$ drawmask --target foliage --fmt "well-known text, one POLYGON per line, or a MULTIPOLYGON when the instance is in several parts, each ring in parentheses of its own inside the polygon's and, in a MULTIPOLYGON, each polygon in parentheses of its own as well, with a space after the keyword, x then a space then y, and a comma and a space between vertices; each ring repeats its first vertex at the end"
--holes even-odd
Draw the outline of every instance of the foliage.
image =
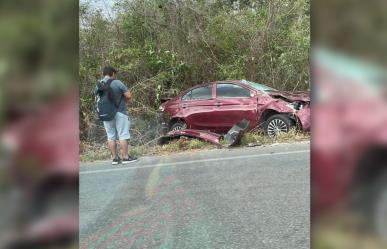
POLYGON ((297 142, 306 141, 310 140, 310 134, 308 133, 302 132, 295 129, 291 129, 288 133, 282 133, 277 136, 273 138, 270 137, 265 134, 261 131, 252 131, 245 133, 241 140, 241 145, 244 146, 255 146, 276 143, 297 142))
MULTIPOLYGON (((155 120, 157 109, 165 95, 175 95, 180 91, 198 83, 216 80, 233 79, 246 79, 262 83, 281 90, 304 90, 309 89, 309 0, 261 0, 257 1, 243 0, 182 1, 178 0, 118 0, 114 7, 114 13, 107 13, 94 8, 86 3, 80 5, 80 44, 81 138, 85 140, 89 139, 87 131, 93 122, 93 98, 92 93, 96 80, 100 78, 100 70, 103 65, 110 64, 119 69, 119 78, 128 85, 133 93, 134 100, 129 112, 139 120, 155 120)), ((138 133, 144 133, 149 127, 144 126, 138 133)))
MULTIPOLYGON (((223 144, 220 146, 206 142, 205 141, 193 138, 187 138, 181 137, 181 138, 172 140, 168 143, 163 145, 148 145, 131 146, 129 149, 129 155, 136 156, 164 155, 168 155, 174 153, 189 151, 196 151, 222 148, 223 144)), ((292 129, 289 133, 283 134, 276 138, 271 138, 265 135, 261 132, 249 132, 244 134, 241 141, 240 146, 245 147, 264 146, 277 143, 296 142, 304 142, 310 140, 310 134, 304 133, 292 129)), ((80 157, 81 161, 85 161, 106 160, 110 158, 110 153, 106 146, 101 146, 101 144, 95 143, 81 142, 80 151, 80 157)))

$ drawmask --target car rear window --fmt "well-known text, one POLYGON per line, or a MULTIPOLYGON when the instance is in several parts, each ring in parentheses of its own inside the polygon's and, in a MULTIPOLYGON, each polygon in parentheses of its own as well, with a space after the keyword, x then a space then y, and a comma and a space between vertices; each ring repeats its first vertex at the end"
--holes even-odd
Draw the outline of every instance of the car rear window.
POLYGON ((206 87, 201 87, 193 89, 182 97, 182 100, 202 100, 211 99, 212 97, 212 86, 204 86, 206 87))
POLYGON ((234 84, 217 84, 217 88, 216 90, 217 94, 217 98, 249 98, 250 96, 250 92, 249 90, 234 84))
POLYGON ((245 80, 241 80, 241 83, 248 85, 254 88, 259 91, 266 92, 274 91, 276 90, 272 88, 265 85, 260 84, 258 83, 245 80))

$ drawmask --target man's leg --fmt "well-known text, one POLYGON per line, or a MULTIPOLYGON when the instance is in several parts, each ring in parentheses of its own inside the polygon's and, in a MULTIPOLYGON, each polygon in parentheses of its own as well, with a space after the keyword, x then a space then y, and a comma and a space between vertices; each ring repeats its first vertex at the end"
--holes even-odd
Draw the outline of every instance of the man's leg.
POLYGON ((114 140, 108 140, 108 146, 110 150, 112 156, 112 160, 113 159, 117 158, 117 150, 116 141, 114 140))
POLYGON ((120 142, 121 155, 122 157, 120 158, 127 159, 129 157, 128 154, 128 140, 120 140, 119 142, 120 142))
POLYGON ((116 127, 118 134, 118 135, 120 142, 121 154, 123 159, 127 159, 129 158, 128 151, 128 141, 130 138, 129 127, 130 129, 130 124, 128 116, 119 112, 117 114, 116 127))
POLYGON ((106 132, 108 140, 108 146, 111 153, 112 159, 116 159, 118 156, 117 151, 116 140, 118 140, 117 136, 116 125, 116 120, 114 119, 111 121, 105 121, 103 122, 106 132))

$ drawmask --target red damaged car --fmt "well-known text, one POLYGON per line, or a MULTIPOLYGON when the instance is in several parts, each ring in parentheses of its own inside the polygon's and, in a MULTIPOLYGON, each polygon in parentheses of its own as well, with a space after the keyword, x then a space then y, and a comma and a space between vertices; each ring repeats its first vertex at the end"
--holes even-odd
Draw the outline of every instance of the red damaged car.
POLYGON ((163 125, 165 130, 173 131, 183 129, 193 129, 208 130, 219 133, 225 133, 235 124, 243 119, 249 120, 249 129, 259 127, 264 129, 265 133, 272 137, 277 135, 282 132, 287 132, 293 127, 306 131, 310 130, 310 98, 308 92, 289 92, 279 91, 261 84, 245 80, 227 80, 225 81, 217 81, 195 86, 183 92, 174 98, 165 102, 159 107, 159 111, 162 112, 162 117, 163 125))

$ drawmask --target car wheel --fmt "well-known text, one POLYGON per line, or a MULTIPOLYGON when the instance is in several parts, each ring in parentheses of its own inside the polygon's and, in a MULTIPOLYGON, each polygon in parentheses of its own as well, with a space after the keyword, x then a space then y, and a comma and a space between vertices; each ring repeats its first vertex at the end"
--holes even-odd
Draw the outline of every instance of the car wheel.
POLYGON ((178 121, 176 122, 171 126, 170 131, 175 131, 185 129, 187 128, 187 124, 183 121, 178 121))
POLYGON ((270 137, 275 137, 279 135, 281 133, 287 133, 294 125, 292 120, 288 117, 284 115, 280 114, 277 114, 272 116, 266 121, 265 126, 265 133, 270 137))

